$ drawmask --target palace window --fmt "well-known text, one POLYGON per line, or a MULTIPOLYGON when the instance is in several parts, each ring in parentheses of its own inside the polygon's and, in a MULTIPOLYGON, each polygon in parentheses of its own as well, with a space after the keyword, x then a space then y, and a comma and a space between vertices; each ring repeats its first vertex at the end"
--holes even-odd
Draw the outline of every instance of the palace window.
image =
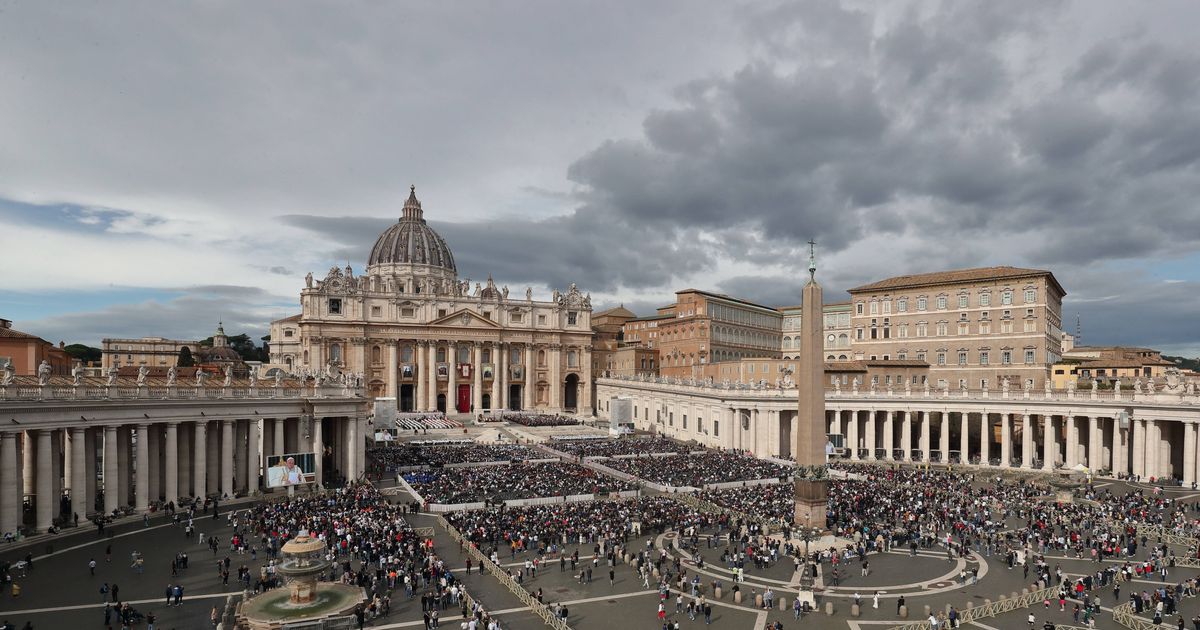
POLYGON ((981 335, 985 335, 990 334, 990 323, 986 321, 982 321, 979 326, 979 330, 981 335))
POLYGON ((937 336, 948 336, 948 326, 947 322, 937 322, 937 336))
POLYGON ((1036 289, 1026 289, 1024 292, 1024 299, 1025 303, 1032 303, 1036 302, 1036 289))
POLYGON ((713 437, 719 437, 719 420, 714 420, 713 423, 713 437))
POLYGON ((958 325, 958 335, 964 336, 969 334, 969 324, 961 321, 958 325))
POLYGON ((1012 354, 1010 350, 1002 350, 1001 359, 1003 365, 1010 365, 1012 362, 1012 354))
POLYGON ((939 310, 945 310, 947 307, 947 296, 937 296, 936 301, 938 311, 939 310))
POLYGON ((873 300, 870 304, 870 315, 874 315, 878 314, 879 309, 878 302, 873 300))
POLYGON ((1035 363, 1035 349, 1026 349, 1024 353, 1024 362, 1027 364, 1031 364, 1035 363))
POLYGON ((918 351, 916 355, 917 360, 921 361, 925 361, 926 359, 926 352, 924 351, 918 351))
POLYGON ((882 310, 883 314, 890 314, 892 310, 891 307, 891 300, 886 300, 882 302, 882 310))
POLYGON ((985 307, 990 305, 990 293, 986 292, 980 294, 979 299, 979 305, 985 307))
POLYGON ((968 294, 960 294, 958 297, 958 305, 959 309, 968 307, 968 294))
POLYGON ((1008 334, 1013 332, 1013 326, 1011 320, 1003 320, 1001 323, 1001 333, 1008 334))
POLYGON ((937 352, 937 365, 942 366, 946 365, 946 352, 937 352))
POLYGON ((985 366, 989 364, 989 351, 980 351, 979 356, 979 364, 985 366))
POLYGON ((965 351, 958 351, 958 363, 961 367, 967 365, 967 357, 968 353, 965 351))
POLYGON ((1036 320, 1024 320, 1024 332, 1028 333, 1031 332, 1036 332, 1036 320))
POLYGON ((864 307, 862 303, 861 302, 856 304, 856 314, 859 315, 863 315, 864 313, 864 307))
POLYGON ((897 301, 897 311, 901 313, 907 312, 907 299, 901 299, 897 301))
POLYGON ((1002 305, 1011 305, 1013 302, 1013 290, 1006 290, 1002 292, 1002 305))
POLYGON ((917 297, 917 311, 925 311, 927 308, 927 297, 917 297))
POLYGON ((927 330, 927 322, 919 322, 917 325, 917 337, 925 337, 928 335, 927 330))

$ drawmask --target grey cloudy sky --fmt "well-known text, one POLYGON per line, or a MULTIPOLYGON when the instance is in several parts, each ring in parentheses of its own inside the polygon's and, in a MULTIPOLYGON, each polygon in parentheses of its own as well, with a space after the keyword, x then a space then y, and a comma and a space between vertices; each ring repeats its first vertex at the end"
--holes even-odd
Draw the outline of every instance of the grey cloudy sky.
POLYGON ((463 276, 547 292, 574 282, 604 305, 624 302, 644 312, 689 285, 778 305, 797 302, 806 240, 819 241, 821 277, 832 293, 890 275, 1002 263, 1051 269, 1070 293, 1064 307, 1068 329, 1080 315, 1087 342, 1140 344, 1200 356, 1194 314, 1200 310, 1200 61, 1191 39, 1200 24, 1200 8, 1189 2, 813 2, 660 2, 152 3, 12 2, 0 4, 0 246, 0 315, 45 338, 95 343, 105 335, 207 336, 219 318, 234 330, 264 334, 268 320, 294 312, 304 273, 348 262, 360 269, 376 235, 397 217, 409 184, 416 184, 430 221, 452 245, 463 276))

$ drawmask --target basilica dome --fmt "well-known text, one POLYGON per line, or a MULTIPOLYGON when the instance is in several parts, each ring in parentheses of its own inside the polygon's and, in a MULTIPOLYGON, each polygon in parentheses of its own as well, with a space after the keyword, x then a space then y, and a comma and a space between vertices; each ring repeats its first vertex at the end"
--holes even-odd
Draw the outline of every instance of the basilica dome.
POLYGON ((444 269, 452 273, 456 271, 453 256, 444 239, 425 222, 419 200, 415 197, 415 187, 411 188, 409 197, 404 204, 402 217, 381 234, 373 247, 368 260, 368 268, 378 265, 398 264, 403 265, 423 265, 444 269))

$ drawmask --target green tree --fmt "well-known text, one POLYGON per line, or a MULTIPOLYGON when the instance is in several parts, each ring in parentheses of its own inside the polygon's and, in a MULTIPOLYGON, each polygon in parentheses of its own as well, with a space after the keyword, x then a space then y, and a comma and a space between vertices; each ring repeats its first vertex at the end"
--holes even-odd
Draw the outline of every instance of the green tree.
POLYGON ((65 346, 64 351, 73 358, 81 361, 86 364, 89 362, 97 362, 101 361, 102 355, 101 349, 88 346, 84 344, 72 344, 65 346))
POLYGON ((177 364, 178 367, 191 367, 195 366, 195 361, 189 347, 183 346, 180 350, 178 355, 177 364))

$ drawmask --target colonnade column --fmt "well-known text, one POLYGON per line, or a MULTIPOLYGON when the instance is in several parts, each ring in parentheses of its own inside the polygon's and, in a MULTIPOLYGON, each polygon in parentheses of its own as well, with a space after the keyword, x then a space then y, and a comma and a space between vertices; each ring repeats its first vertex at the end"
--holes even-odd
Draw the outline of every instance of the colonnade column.
POLYGON ((1146 421, 1145 450, 1145 465, 1147 477, 1159 477, 1161 473, 1160 457, 1161 443, 1161 428, 1158 420, 1151 419, 1146 421))
POLYGON ((1067 443, 1065 461, 1065 465, 1069 470, 1074 468, 1078 462, 1078 427, 1076 415, 1069 413, 1063 417, 1066 428, 1066 441, 1067 443))
MULTIPOLYGON (((71 429, 72 448, 71 453, 72 466, 71 471, 71 507, 73 515, 78 515, 82 524, 87 519, 88 505, 87 501, 89 497, 85 472, 86 468, 86 461, 85 446, 87 441, 85 436, 86 428, 76 427, 71 429)), ((7 530, 0 524, 0 534, 7 530)), ((1 506, 0 511, 5 510, 1 506)))
POLYGON ((127 426, 122 426, 117 429, 118 474, 120 489, 118 497, 118 505, 128 505, 130 501, 129 496, 131 488, 130 459, 131 432, 127 426))
POLYGON ((458 368, 457 346, 453 341, 447 344, 447 357, 449 366, 448 375, 448 383, 446 397, 446 413, 449 415, 457 412, 457 401, 458 397, 456 383, 456 379, 458 368))
POLYGON ((1133 419, 1131 425, 1133 434, 1132 439, 1132 448, 1133 452, 1132 461, 1132 474, 1141 477, 1146 475, 1145 456, 1145 436, 1146 432, 1145 421, 1141 419, 1133 419))
POLYGON ((902 460, 906 462, 912 461, 911 455, 912 425, 912 411, 905 411, 902 423, 901 432, 901 438, 902 460))
POLYGON ((898 412, 889 410, 885 412, 884 426, 883 447, 885 451, 885 460, 889 461, 893 460, 895 447, 894 442, 894 421, 898 412))
POLYGON ((960 412, 960 438, 959 442, 960 450, 960 463, 964 464, 969 463, 969 413, 965 412, 960 412))
MULTIPOLYGON (((208 449, 207 426, 206 420, 193 423, 194 433, 193 448, 194 452, 193 463, 193 474, 192 478, 193 486, 192 494, 198 497, 204 497, 208 494, 207 473, 207 455, 208 449)), ((172 451, 168 451, 168 458, 172 455, 172 451)))
POLYGON ((118 479, 117 430, 117 426, 104 426, 103 450, 104 510, 107 516, 118 507, 118 498, 120 494, 120 484, 118 479))
POLYGON ((524 403, 522 407, 525 411, 534 409, 534 385, 536 381, 534 360, 535 350, 533 344, 526 344, 524 349, 525 357, 525 369, 523 387, 523 395, 524 403))
POLYGON ((939 432, 939 446, 941 463, 949 463, 950 434, 949 431, 949 412, 945 411, 939 412, 940 419, 939 432))
POLYGON ((324 445, 322 431, 322 419, 314 417, 312 420, 311 431, 312 449, 315 454, 316 483, 318 488, 323 487, 324 457, 323 459, 324 445))
POLYGON ((990 412, 986 411, 981 413, 980 430, 980 464, 985 466, 990 464, 990 441, 991 417, 990 412))
POLYGON ((858 452, 859 448, 858 435, 858 410, 849 411, 846 430, 846 441, 849 447, 850 455, 850 460, 859 460, 858 452))
POLYGON ((149 426, 148 451, 148 466, 147 470, 149 475, 148 488, 149 499, 156 502, 161 497, 162 483, 161 449, 162 429, 161 423, 149 426))
POLYGON ((86 517, 86 513, 95 510, 95 500, 97 496, 96 455, 96 439, 98 428, 89 426, 84 432, 83 450, 84 450, 85 487, 86 491, 85 506, 86 512, 80 512, 81 519, 86 517))
POLYGON ((221 475, 220 492, 230 498, 234 497, 235 493, 233 486, 233 420, 221 420, 221 440, 220 451, 222 455, 221 462, 221 475))
POLYGON ((1000 466, 1006 468, 1011 466, 1011 435, 1012 413, 1000 413, 1001 431, 1001 444, 1000 453, 1001 461, 1000 466))
POLYGON ((134 509, 145 512, 149 506, 149 426, 145 424, 140 424, 136 426, 137 438, 135 461, 135 495, 134 509))
POLYGON ((165 447, 166 451, 165 464, 165 477, 164 500, 168 502, 178 502, 178 468, 172 460, 174 455, 178 452, 178 423, 171 422, 166 425, 165 447))
POLYGON ((1196 481, 1196 476, 1195 472, 1196 464, 1196 424, 1192 423, 1184 423, 1184 446, 1183 469, 1183 481, 1185 485, 1190 485, 1196 481))
POLYGON ((37 431, 36 472, 36 490, 37 494, 36 509, 36 529, 41 532, 47 531, 53 524, 54 509, 59 502, 52 497, 53 492, 51 456, 51 430, 43 429, 37 431))
POLYGON ((1052 471, 1054 466, 1056 445, 1055 444, 1053 414, 1042 415, 1043 423, 1043 459, 1042 466, 1043 470, 1052 471))
POLYGON ((248 495, 256 492, 259 488, 260 455, 259 438, 259 428, 257 419, 249 419, 248 426, 246 468, 246 484, 248 495))
POLYGON ((1098 416, 1091 416, 1087 418, 1089 423, 1088 432, 1088 450, 1087 454, 1088 466, 1093 472, 1100 470, 1103 466, 1102 449, 1103 451, 1103 435, 1101 431, 1101 425, 1098 416))
POLYGON ((5 431, 0 433, 0 535, 11 533, 15 536, 18 528, 21 511, 21 503, 17 463, 18 459, 17 444, 17 433, 5 431))
POLYGON ((426 405, 425 410, 432 411, 436 411, 437 407, 437 369, 436 358, 437 344, 431 340, 428 344, 427 354, 428 372, 426 380, 427 384, 426 401, 426 405))
POLYGON ((358 449, 359 436, 358 433, 358 418, 349 418, 347 430, 347 443, 345 447, 347 456, 347 471, 346 476, 349 481, 356 480, 359 474, 358 449))
POLYGON ((474 413, 479 413, 483 410, 482 399, 483 392, 482 389, 482 345, 479 341, 472 344, 472 370, 473 374, 472 393, 472 407, 471 411, 474 413))
POLYGON ((1111 469, 1114 475, 1121 473, 1130 473, 1127 459, 1128 455, 1128 442, 1125 430, 1121 427, 1121 423, 1118 417, 1112 418, 1112 448, 1110 453, 1111 459, 1111 469))
POLYGON ((865 429, 866 437, 866 448, 867 452, 866 459, 871 460, 876 459, 876 426, 878 411, 871 409, 865 429))
POLYGON ((1034 445, 1033 428, 1029 413, 1022 413, 1022 468, 1028 469, 1032 468, 1033 457, 1035 448, 1034 445))
MULTIPOLYGON (((921 422, 921 430, 919 443, 919 447, 921 451, 921 461, 928 463, 931 459, 931 417, 929 412, 916 412, 920 414, 921 422)), ((905 411, 907 417, 914 412, 905 411)))

